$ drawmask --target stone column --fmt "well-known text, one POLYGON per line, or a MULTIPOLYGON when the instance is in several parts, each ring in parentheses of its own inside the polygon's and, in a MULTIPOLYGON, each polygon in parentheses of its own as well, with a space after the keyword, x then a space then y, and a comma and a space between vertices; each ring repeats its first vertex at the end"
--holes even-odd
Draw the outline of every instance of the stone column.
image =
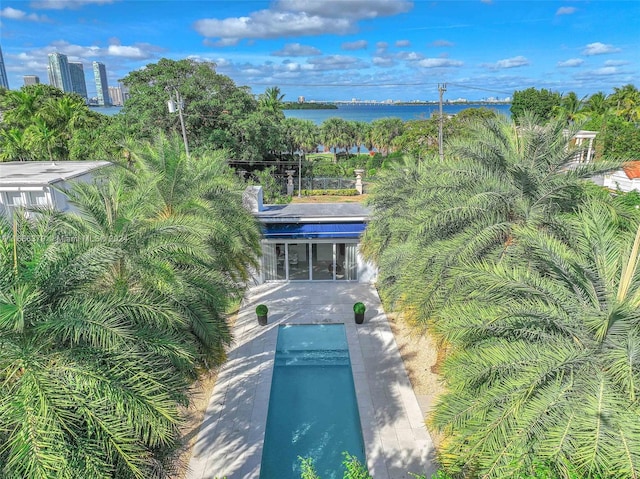
POLYGON ((356 182, 355 187, 359 194, 362 195, 363 193, 363 188, 362 177, 364 173, 364 169, 355 169, 354 172, 356 176, 356 182))
POLYGON ((285 172, 287 175, 287 195, 289 196, 293 196, 294 188, 294 184, 293 175, 295 172, 295 170, 286 170, 285 172))

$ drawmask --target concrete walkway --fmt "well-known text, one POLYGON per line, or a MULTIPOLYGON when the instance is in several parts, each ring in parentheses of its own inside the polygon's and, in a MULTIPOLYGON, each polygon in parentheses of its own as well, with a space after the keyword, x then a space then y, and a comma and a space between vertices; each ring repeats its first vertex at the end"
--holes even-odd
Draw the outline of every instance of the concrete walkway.
POLYGON ((368 284, 340 282, 269 283, 251 288, 242 304, 234 331, 235 342, 229 352, 228 360, 220 372, 190 461, 187 479, 259 479, 260 467, 278 328, 280 324, 345 323, 369 472, 376 479, 411 479, 410 473, 430 475, 435 472, 434 448, 379 298, 374 287, 368 284), (262 327, 257 324, 255 306, 261 302, 269 306, 269 325, 262 327), (363 301, 367 307, 364 324, 356 325, 353 318, 353 303, 363 301))

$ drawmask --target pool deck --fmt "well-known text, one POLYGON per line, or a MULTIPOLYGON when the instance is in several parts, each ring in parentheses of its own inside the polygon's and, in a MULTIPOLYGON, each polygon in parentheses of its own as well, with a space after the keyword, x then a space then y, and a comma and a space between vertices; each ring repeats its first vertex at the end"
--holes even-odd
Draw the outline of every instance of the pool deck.
POLYGON ((188 479, 259 479, 260 467, 278 329, 279 324, 345 323, 369 472, 376 479, 412 479, 409 473, 430 475, 435 473, 434 447, 424 424, 424 419, 375 288, 368 284, 337 282, 293 282, 289 283, 268 283, 250 288, 242 304, 234 329, 234 341, 228 353, 228 360, 219 373, 189 464, 188 479), (355 325, 352 304, 360 300, 367 305, 364 325, 355 325), (261 302, 269 307, 268 326, 258 326, 254 307, 261 302))

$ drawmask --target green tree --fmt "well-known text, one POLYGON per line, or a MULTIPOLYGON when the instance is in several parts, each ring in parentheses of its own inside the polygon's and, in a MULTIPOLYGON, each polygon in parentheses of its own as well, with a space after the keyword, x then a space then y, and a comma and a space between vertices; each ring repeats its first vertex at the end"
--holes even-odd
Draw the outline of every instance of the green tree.
POLYGON ((615 111, 617 115, 621 116, 625 121, 632 122, 636 122, 640 121, 640 92, 633 84, 628 84, 620 88, 614 88, 614 92, 608 98, 609 103, 615 111))
POLYGON ((334 156, 334 162, 337 162, 337 149, 348 149, 352 142, 352 136, 350 130, 349 123, 344 119, 337 117, 332 117, 323 122, 320 127, 320 137, 324 145, 329 147, 330 150, 333 150, 334 156))
POLYGON ((367 122, 359 121, 351 122, 351 129, 353 136, 353 142, 352 146, 356 148, 358 154, 360 154, 362 146, 367 144, 369 138, 371 133, 371 124, 367 122))
POLYGON ((268 111, 273 114, 280 115, 284 120, 283 107, 283 100, 285 95, 281 93, 280 88, 276 86, 265 89, 267 90, 259 97, 259 107, 264 110, 268 111))
POLYGON ((225 345, 232 339, 223 313, 230 300, 239 298, 250 267, 255 267, 260 248, 258 227, 253 217, 242 207, 240 183, 224 162, 224 155, 186 159, 179 137, 133 151, 130 166, 136 173, 113 167, 93 184, 77 183, 67 193, 76 213, 39 212, 39 217, 29 222, 16 214, 16 232, 6 220, 0 220, 0 444, 0 475, 9 479, 51 478, 167 477, 169 470, 163 459, 177 444, 178 406, 188 404, 187 387, 203 368, 219 365, 225 358, 225 345))
POLYGON ((584 107, 584 111, 593 115, 604 115, 609 110, 609 106, 607 100, 607 96, 602 92, 597 92, 590 96, 586 101, 584 107))
POLYGON ((175 365, 189 363, 195 353, 179 333, 184 327, 165 302, 138 291, 123 295, 108 289, 96 288, 117 257, 113 247, 56 227, 56 220, 28 222, 16 216, 17 232, 15 236, 8 222, 0 219, 0 361, 0 474, 6 479, 67 478, 151 477, 163 468, 150 453, 175 442, 177 418, 177 402, 185 403, 186 380, 175 365))
POLYGON ((82 98, 75 94, 66 94, 56 88, 44 84, 25 87, 18 91, 7 91, 0 93, 0 109, 4 120, 0 128, 0 137, 6 138, 8 144, 1 147, 0 154, 4 160, 44 159, 69 160, 73 151, 74 159, 97 159, 94 152, 100 149, 96 146, 100 133, 111 118, 90 111, 82 98), (24 132, 20 135, 16 135, 15 130, 24 132))
POLYGON ((24 130, 19 128, 12 128, 10 129, 0 129, 0 161, 23 161, 33 159, 24 130))
POLYGON ((583 109, 585 102, 585 98, 579 99, 575 92, 570 92, 567 94, 562 96, 559 106, 554 107, 553 112, 558 118, 563 119, 569 126, 585 116, 581 110, 583 109))
POLYGON ((638 313, 640 305, 640 273, 639 269, 640 227, 636 218, 637 231, 620 230, 620 222, 609 206, 593 203, 583 208, 577 216, 566 220, 561 239, 535 228, 519 227, 513 229, 519 246, 517 254, 500 263, 478 262, 460 269, 465 300, 445 309, 436 325, 437 332, 453 347, 443 367, 448 392, 438 400, 432 423, 446 435, 438 456, 447 470, 480 477, 521 477, 532 472, 536 464, 549 464, 553 477, 624 478, 637 477, 640 473, 640 325, 638 313))
POLYGON ((33 157, 40 158, 45 157, 50 161, 67 159, 58 153, 62 143, 62 139, 59 132, 50 127, 41 117, 36 117, 31 125, 25 130, 26 144, 29 148, 33 157))
POLYGON ((559 93, 543 89, 538 90, 532 87, 522 91, 516 91, 514 92, 510 109, 512 115, 512 119, 517 123, 525 114, 525 112, 530 112, 543 121, 550 120, 553 116, 554 112, 554 108, 560 107, 562 100, 559 93))
MULTIPOLYGON (((264 119, 257 117, 249 120, 250 116, 258 111, 258 103, 247 87, 239 87, 230 78, 215 71, 215 64, 187 59, 176 61, 162 58, 157 64, 149 64, 144 68, 130 73, 121 81, 130 89, 130 96, 116 120, 125 123, 125 128, 134 132, 140 138, 151 141, 159 131, 166 134, 179 133, 181 129, 178 114, 169 114, 166 102, 178 93, 183 103, 183 115, 188 139, 192 150, 196 153, 198 149, 211 151, 225 148, 231 157, 236 159, 248 156, 246 149, 250 150, 252 155, 264 154, 264 142, 271 137, 263 135, 272 133, 264 129, 264 119), (255 144, 259 139, 262 143, 255 144)), ((252 158, 258 160, 260 156, 252 158)))
POLYGON ((371 122, 371 136, 372 142, 376 149, 386 156, 392 149, 394 139, 402 134, 404 130, 404 122, 398 118, 381 118, 371 122))
POLYGON ((570 169, 574 153, 570 147, 570 135, 566 136, 564 121, 552 121, 543 127, 530 116, 521 117, 519 128, 506 118, 482 119, 470 125, 468 135, 453 139, 447 146, 445 162, 431 156, 418 163, 410 160, 381 175, 373 189, 369 202, 375 213, 363 237, 363 250, 367 257, 378 264, 380 292, 385 299, 415 313, 417 320, 424 324, 445 304, 456 300, 458 287, 455 267, 469 260, 497 258, 507 254, 514 243, 512 227, 525 224, 541 228, 553 228, 560 213, 573 210, 588 193, 589 178, 598 172, 618 167, 619 163, 582 164, 576 169, 570 169))

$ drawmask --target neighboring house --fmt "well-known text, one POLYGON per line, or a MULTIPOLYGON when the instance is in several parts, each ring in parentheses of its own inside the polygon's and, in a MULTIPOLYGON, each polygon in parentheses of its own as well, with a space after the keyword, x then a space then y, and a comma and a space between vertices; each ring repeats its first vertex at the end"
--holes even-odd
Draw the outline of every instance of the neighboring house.
POLYGON ((244 195, 244 204, 262 224, 263 231, 261 268, 254 279, 259 283, 267 281, 355 281, 363 283, 375 281, 377 270, 373 265, 362 258, 359 251, 359 238, 364 231, 371 211, 358 203, 345 203, 264 205, 262 187, 256 186, 247 188, 244 195))
POLYGON ((630 161, 623 168, 603 177, 603 186, 604 186, 612 190, 619 190, 625 192, 629 192, 633 190, 640 191, 640 161, 630 161))
POLYGON ((44 208, 54 208, 60 211, 66 211, 71 208, 63 191, 69 187, 71 181, 90 181, 98 169, 112 164, 106 161, 62 161, 58 162, 42 161, 26 161, 24 162, 0 162, 0 213, 10 217, 16 209, 27 209, 31 207, 44 208))

